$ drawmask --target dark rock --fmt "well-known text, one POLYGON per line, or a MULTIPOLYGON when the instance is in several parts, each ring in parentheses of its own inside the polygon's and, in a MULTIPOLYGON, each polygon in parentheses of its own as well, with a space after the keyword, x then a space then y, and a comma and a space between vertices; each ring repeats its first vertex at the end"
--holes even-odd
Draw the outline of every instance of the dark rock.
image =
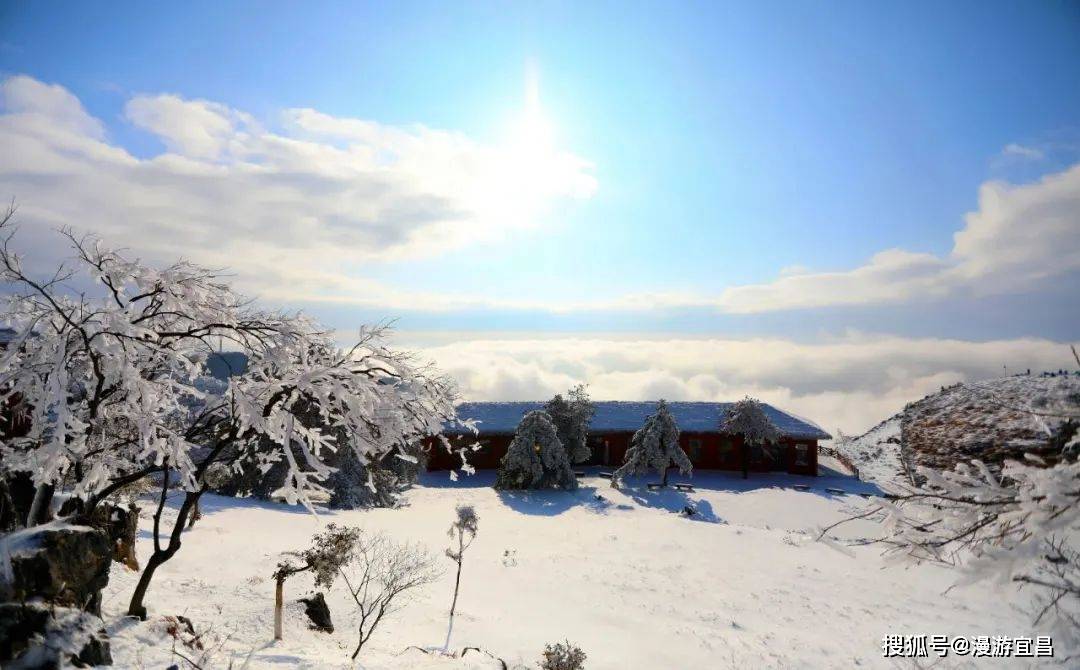
POLYGON ((132 502, 127 508, 114 504, 106 503, 98 504, 90 515, 84 513, 85 502, 78 497, 68 497, 61 506, 58 515, 62 517, 72 517, 70 520, 76 523, 88 525, 106 532, 113 546, 113 560, 123 564, 133 570, 138 570, 139 566, 135 552, 135 545, 138 529, 139 508, 132 502))
POLYGON ((117 505, 108 504, 98 506, 88 524, 107 532, 113 551, 112 559, 123 564, 133 570, 139 570, 135 549, 138 528, 139 508, 132 502, 127 508, 117 505))
POLYGON ((61 522, 54 522, 9 534, 4 538, 5 550, 10 554, 10 569, 9 578, 0 583, 0 601, 23 601, 39 598, 52 604, 80 609, 100 615, 100 590, 107 585, 113 550, 106 532, 86 526, 71 525, 61 522))
POLYGON ((319 592, 309 598, 302 598, 298 601, 304 604, 306 613, 311 621, 311 628, 317 630, 333 634, 334 630, 330 613, 323 594, 319 592))
POLYGON ((29 641, 36 636, 44 636, 50 617, 49 611, 45 607, 8 602, 0 604, 0 660, 6 668, 8 662, 22 654, 29 647, 29 641))
MULTIPOLYGON (((110 644, 103 628, 96 635, 90 636, 78 655, 76 660, 88 667, 103 665, 110 665, 114 662, 111 656, 110 644)), ((77 664, 73 659, 73 664, 77 664)))
POLYGON ((79 610, 36 603, 0 603, 0 667, 13 670, 51 670, 69 666, 86 667, 112 664, 109 641, 99 619, 79 610))
POLYGON ((5 532, 20 528, 24 525, 34 497, 35 489, 31 476, 24 472, 12 472, 0 478, 0 531, 5 532))

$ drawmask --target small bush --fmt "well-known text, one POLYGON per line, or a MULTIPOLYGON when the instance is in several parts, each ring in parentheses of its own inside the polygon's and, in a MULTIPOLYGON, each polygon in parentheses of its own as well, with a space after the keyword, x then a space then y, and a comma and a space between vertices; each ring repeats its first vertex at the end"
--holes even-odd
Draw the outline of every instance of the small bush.
POLYGON ((539 666, 541 670, 583 670, 586 657, 585 651, 567 641, 560 643, 546 645, 543 654, 543 658, 539 666))

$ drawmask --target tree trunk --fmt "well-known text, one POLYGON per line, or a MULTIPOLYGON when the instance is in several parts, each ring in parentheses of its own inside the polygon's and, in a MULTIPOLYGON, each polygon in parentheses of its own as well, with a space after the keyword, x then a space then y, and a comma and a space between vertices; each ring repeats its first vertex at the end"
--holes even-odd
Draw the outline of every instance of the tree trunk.
POLYGON ((197 500, 195 504, 188 523, 186 528, 190 529, 194 526, 196 521, 200 520, 202 518, 200 502, 197 500))
MULTIPOLYGON (((179 549, 181 545, 181 533, 192 509, 197 502, 202 492, 187 492, 169 537, 169 542, 165 549, 155 549, 141 575, 138 583, 130 601, 127 616, 135 616, 144 621, 147 617, 147 612, 144 603, 145 596, 152 578, 158 567, 168 561, 179 549)), ((155 523, 155 533, 159 532, 155 523)), ((158 543, 156 536, 155 547, 158 543)))
POLYGON ((55 490, 55 486, 51 484, 39 484, 36 489, 34 497, 27 518, 26 526, 30 527, 49 521, 51 503, 55 490))
POLYGON ((275 591, 274 626, 274 640, 283 640, 283 587, 285 579, 284 575, 280 575, 276 578, 275 591))
POLYGON ((138 582, 129 604, 128 612, 128 616, 134 616, 144 621, 147 619, 147 612, 144 604, 145 596, 152 578, 158 566, 165 562, 167 559, 163 557, 165 552, 155 552, 149 559, 145 568, 141 574, 138 582))
POLYGON ((749 467, 749 450, 744 439, 741 446, 743 480, 744 479, 748 479, 749 467))
POLYGON ((666 465, 662 471, 662 475, 661 486, 666 487, 668 483, 668 473, 669 469, 666 465))

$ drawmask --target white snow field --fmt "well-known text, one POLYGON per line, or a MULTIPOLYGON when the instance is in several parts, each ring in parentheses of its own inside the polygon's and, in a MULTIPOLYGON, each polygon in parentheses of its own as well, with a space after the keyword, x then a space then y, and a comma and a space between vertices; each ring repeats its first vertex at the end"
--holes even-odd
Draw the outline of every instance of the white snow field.
MULTIPOLYGON (((476 653, 457 660, 404 650, 411 645, 431 647, 443 644, 453 581, 452 561, 442 556, 456 503, 474 504, 480 517, 479 536, 466 554, 452 648, 479 646, 507 660, 511 667, 535 667, 544 644, 569 639, 586 650, 588 669, 915 667, 912 661, 882 658, 883 635, 913 634, 1034 636, 1023 598, 1010 588, 1000 591, 984 585, 947 590, 957 573, 938 567, 886 567, 877 546, 855 546, 849 555, 811 539, 813 528, 837 521, 866 502, 860 496, 827 494, 827 486, 854 492, 875 490, 873 485, 833 472, 819 478, 754 474, 745 482, 738 473, 698 472, 691 479, 695 493, 647 492, 644 479, 630 479, 620 492, 590 469, 577 492, 499 493, 490 487, 495 475, 486 471, 451 483, 445 473, 427 475, 405 495, 403 508, 362 511, 324 511, 317 518, 299 507, 207 495, 202 520, 189 532, 179 553, 159 570, 147 599, 151 617, 145 624, 122 617, 137 576, 115 563, 103 604, 117 667, 163 669, 173 663, 190 668, 171 652, 173 641, 164 631, 162 615, 187 615, 216 651, 200 662, 201 667, 272 668, 486 668, 499 666, 476 653), (356 640, 344 592, 334 588, 327 597, 336 629, 332 635, 311 631, 299 605, 287 605, 284 641, 272 642, 273 569, 284 551, 306 548, 312 534, 331 521, 427 544, 446 570, 441 579, 421 591, 381 626, 354 666, 348 660, 356 640), (688 504, 699 510, 693 519, 677 513, 688 504), (795 490, 794 484, 810 484, 810 491, 795 490)), ((939 667, 1029 667, 1032 659, 950 659, 939 667)), ((301 573, 285 583, 287 604, 311 590, 310 577, 301 573)), ((150 550, 150 511, 144 506, 139 555, 144 562, 150 550)), ((871 522, 855 522, 836 531, 847 538, 875 532, 871 522)), ((195 661, 201 652, 175 647, 195 661)))

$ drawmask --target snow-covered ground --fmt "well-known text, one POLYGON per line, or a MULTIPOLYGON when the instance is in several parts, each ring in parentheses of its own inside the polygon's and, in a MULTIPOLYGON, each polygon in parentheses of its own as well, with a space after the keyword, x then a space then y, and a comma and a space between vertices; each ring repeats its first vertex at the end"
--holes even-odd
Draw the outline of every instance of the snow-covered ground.
MULTIPOLYGON (((349 524, 427 544, 447 569, 440 581, 426 588, 381 627, 361 656, 361 667, 383 669, 496 667, 474 653, 461 660, 430 657, 404 648, 442 644, 453 581, 452 562, 441 556, 456 503, 475 504, 480 518, 479 536, 467 553, 452 647, 480 646, 512 662, 533 668, 545 643, 570 639, 587 651, 589 670, 640 668, 783 668, 913 667, 882 658, 880 643, 886 634, 1032 635, 1030 620, 1014 590, 955 589, 944 595, 956 575, 940 567, 885 568, 878 548, 854 546, 851 557, 810 538, 811 529, 836 521, 865 503, 861 496, 829 494, 826 487, 872 493, 874 486, 837 473, 817 478, 755 474, 746 482, 736 473, 695 473, 696 493, 647 492, 641 479, 619 492, 591 471, 578 492, 500 493, 490 487, 494 474, 485 472, 450 483, 445 474, 430 475, 407 494, 402 509, 324 512, 317 518, 297 507, 208 495, 202 520, 188 533, 181 551, 158 572, 147 599, 152 618, 144 624, 121 617, 137 576, 116 563, 103 603, 118 667, 161 668, 177 662, 160 616, 183 614, 224 642, 203 667, 240 667, 249 656, 249 668, 346 667, 355 640, 344 593, 334 590, 327 597, 337 630, 332 636, 308 630, 305 616, 294 604, 287 607, 284 641, 272 643, 273 570, 283 551, 301 549, 325 523, 349 524), (699 512, 691 519, 676 513, 688 504, 699 512), (795 490, 793 484, 810 484, 810 491, 795 490)), ((310 578, 299 574, 285 585, 289 602, 311 590, 310 578)), ((837 532, 851 538, 876 532, 871 522, 855 522, 837 532)), ((138 554, 144 562, 151 547, 145 511, 138 554)), ((994 667, 1028 667, 1017 660, 980 658, 994 667)))

